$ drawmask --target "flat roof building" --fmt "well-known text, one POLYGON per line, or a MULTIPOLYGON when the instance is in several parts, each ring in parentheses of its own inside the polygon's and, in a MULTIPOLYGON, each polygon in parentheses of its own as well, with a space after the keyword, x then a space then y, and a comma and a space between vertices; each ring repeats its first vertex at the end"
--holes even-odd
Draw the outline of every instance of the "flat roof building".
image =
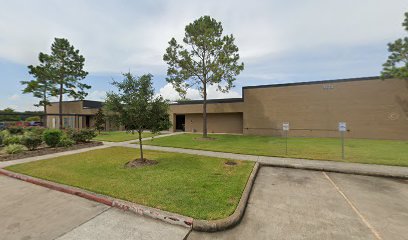
MULTIPOLYGON (((408 80, 398 79, 381 79, 377 77, 358 78, 281 84, 242 87, 242 98, 214 99, 207 101, 208 133, 232 133, 237 134, 283 136, 282 124, 287 121, 290 126, 289 136, 304 137, 338 137, 338 122, 347 122, 347 131, 346 136, 350 138, 389 139, 408 140, 408 80)), ((170 117, 173 125, 170 131, 202 132, 203 119, 202 115, 203 105, 203 100, 193 100, 170 104, 170 117)), ((83 128, 94 126, 94 116, 103 103, 101 102, 84 100, 63 102, 63 121, 64 127, 83 128)), ((59 123, 58 108, 58 103, 53 103, 49 108, 47 119, 47 126, 57 128, 59 123)), ((108 122, 105 129, 116 129, 114 125, 108 122)))
MULTIPOLYGON (((282 127, 283 122, 289 122, 290 126, 289 136, 306 137, 338 137, 338 122, 346 122, 348 130, 346 136, 351 138, 394 139, 408 140, 408 81, 400 79, 387 79, 383 80, 378 77, 369 77, 365 78, 358 78, 295 83, 242 87, 242 98, 209 100, 207 105, 208 127, 208 133, 228 133, 281 136, 283 134, 282 127)), ((173 123, 173 131, 182 130, 189 132, 202 132, 202 111, 203 105, 201 100, 173 103, 170 108, 171 119, 173 123)))

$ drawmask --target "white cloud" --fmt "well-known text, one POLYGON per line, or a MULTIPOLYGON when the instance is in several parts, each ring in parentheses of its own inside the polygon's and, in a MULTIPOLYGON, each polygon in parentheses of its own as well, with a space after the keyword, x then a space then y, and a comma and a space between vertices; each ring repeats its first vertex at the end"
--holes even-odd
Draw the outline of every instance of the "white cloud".
POLYGON ((7 99, 14 101, 15 101, 20 99, 20 95, 18 94, 14 94, 7 99))
POLYGON ((403 13, 408 7, 407 0, 393 0, 392 4, 386 0, 345 0, 331 1, 319 0, 288 2, 274 0, 244 1, 227 0, 223 1, 210 0, 206 1, 183 0, 177 1, 137 1, 133 2, 101 1, 89 1, 71 0, 69 6, 63 1, 28 1, 18 0, 3 2, 0 11, 0 57, 12 61, 27 65, 35 63, 39 52, 48 51, 54 37, 67 37, 85 56, 87 61, 86 66, 90 72, 120 72, 127 69, 145 69, 154 73, 163 69, 162 56, 172 36, 180 41, 184 33, 184 27, 198 17, 208 14, 223 22, 224 33, 233 33, 244 62, 252 62, 271 54, 277 55, 289 50, 308 49, 323 45, 331 46, 355 44, 367 44, 380 41, 390 41, 403 34, 401 23, 403 19, 403 13))
MULTIPOLYGON (((213 86, 209 86, 207 89, 208 93, 207 92, 208 99, 232 98, 237 98, 241 97, 241 94, 231 89, 228 93, 224 93, 217 91, 217 88, 214 84, 213 86)), ((163 98, 173 101, 180 99, 180 96, 170 83, 167 83, 164 87, 160 88, 159 93, 156 95, 160 95, 164 97, 163 98)), ((194 100, 201 99, 202 99, 200 92, 196 89, 188 89, 187 93, 186 98, 194 100)))
MULTIPOLYGON (((291 81, 299 76, 317 75, 323 79, 333 76, 338 77, 351 77, 378 73, 386 56, 386 43, 406 35, 401 25, 408 6, 407 0, 364 0, 337 0, 333 1, 319 0, 297 1, 261 0, 252 1, 234 0, 215 0, 139 1, 73 0, 69 1, 53 0, 34 1, 30 0, 1 1, 0 14, 0 61, 25 65, 36 64, 39 52, 49 52, 54 37, 66 37, 86 57, 85 67, 91 73, 102 76, 115 74, 128 71, 144 73, 149 72, 156 76, 163 76, 167 68, 162 58, 171 36, 182 41, 185 26, 203 15, 210 15, 222 23, 225 34, 234 34, 245 69, 239 77, 237 82, 246 85, 274 83, 284 81, 291 81), (362 46, 378 46, 383 52, 367 50, 363 53, 362 46), (321 54, 322 49, 333 54, 331 59, 321 54), (373 58, 371 52, 379 56, 371 64, 366 61, 373 58), (300 55, 308 55, 307 59, 300 59, 300 55), (357 57, 354 62, 350 62, 352 56, 357 57)), ((19 98, 3 92, 4 97, 0 99, 0 107, 15 106, 22 110, 33 109, 33 98, 23 96, 19 98)), ((180 98, 170 85, 161 84, 160 94, 173 100, 180 98)), ((239 97, 240 93, 232 91, 226 95, 209 88, 209 98, 239 97)), ((100 84, 96 90, 90 93, 87 99, 102 100, 105 94, 100 84)), ((189 90, 187 97, 194 99, 201 99, 197 90, 189 90)), ((19 76, 8 83, 20 81, 24 78, 19 76)), ((9 72, 15 71, 5 66, 9 72)))
POLYGON ((104 101, 106 97, 106 92, 104 91, 99 90, 95 90, 91 92, 90 92, 86 98, 88 100, 100 101, 104 101))
MULTIPOLYGON (((41 110, 43 109, 34 106, 34 102, 32 97, 28 96, 20 96, 16 98, 12 99, 14 95, 9 98, 4 99, 0 99, 0 109, 11 108, 17 111, 36 111, 41 110)), ((35 101, 37 101, 38 100, 34 100, 35 101)))
MULTIPOLYGON (((88 100, 100 101, 104 101, 104 100, 106 96, 106 92, 101 90, 94 90, 90 92, 89 92, 85 99, 88 100)), ((70 97, 66 95, 63 96, 63 101, 71 101, 76 100, 72 97, 70 97)), ((59 97, 57 96, 53 96, 55 97, 50 97, 49 100, 51 102, 57 102, 59 101, 59 97)))

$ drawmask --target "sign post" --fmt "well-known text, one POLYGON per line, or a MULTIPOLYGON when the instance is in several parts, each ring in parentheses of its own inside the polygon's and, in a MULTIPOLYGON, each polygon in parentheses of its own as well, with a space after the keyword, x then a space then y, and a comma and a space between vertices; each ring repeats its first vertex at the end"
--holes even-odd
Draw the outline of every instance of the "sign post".
POLYGON ((338 126, 338 130, 339 130, 341 136, 342 152, 342 158, 344 161, 345 156, 344 149, 344 134, 347 130, 347 127, 346 122, 339 122, 338 126))
POLYGON ((288 146, 287 142, 289 127, 289 122, 285 122, 282 124, 282 128, 285 134, 285 152, 287 156, 288 153, 288 146))

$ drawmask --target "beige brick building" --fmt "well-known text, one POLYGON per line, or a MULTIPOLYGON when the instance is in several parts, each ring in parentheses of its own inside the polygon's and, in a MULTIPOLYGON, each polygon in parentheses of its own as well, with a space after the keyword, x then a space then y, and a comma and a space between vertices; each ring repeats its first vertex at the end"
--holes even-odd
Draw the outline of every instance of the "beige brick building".
MULTIPOLYGON (((95 116, 99 109, 102 107, 103 103, 98 101, 82 100, 75 101, 64 101, 62 108, 63 128, 74 128, 78 129, 85 128, 93 128, 95 123, 95 116)), ((46 123, 48 128, 59 128, 59 102, 53 102, 47 109, 46 123)), ((106 130, 121 130, 114 124, 106 120, 105 127, 106 130)))
MULTIPOLYGON (((282 122, 289 122, 290 126, 289 135, 301 137, 339 137, 338 122, 346 122, 348 130, 345 136, 351 138, 387 139, 408 140, 408 80, 390 79, 383 80, 377 77, 364 78, 345 79, 311 82, 242 87, 242 98, 209 100, 207 105, 209 133, 227 133, 280 136, 283 134, 282 127, 282 122)), ((171 131, 202 132, 202 101, 196 100, 170 104, 170 117, 173 124, 171 131)), ((100 102, 83 100, 85 101, 72 101, 63 103, 63 117, 64 127, 83 128, 94 126, 94 116, 103 103, 100 102)), ((47 119, 48 127, 58 127, 58 103, 54 103, 49 108, 47 119)), ((107 122, 106 129, 116 129, 113 124, 107 122)))
MULTIPOLYGON (((297 83, 242 87, 242 98, 214 100, 210 100, 207 106, 208 118, 208 133, 231 133, 279 136, 283 134, 282 127, 282 122, 289 122, 290 126, 289 136, 310 137, 338 137, 338 122, 346 122, 348 130, 345 136, 353 138, 388 139, 401 139, 408 140, 408 80, 390 79, 383 80, 377 77, 361 78, 297 83)), ((188 132, 202 132, 202 101, 189 101, 171 105, 171 119, 173 123, 173 131, 184 129, 188 132)))

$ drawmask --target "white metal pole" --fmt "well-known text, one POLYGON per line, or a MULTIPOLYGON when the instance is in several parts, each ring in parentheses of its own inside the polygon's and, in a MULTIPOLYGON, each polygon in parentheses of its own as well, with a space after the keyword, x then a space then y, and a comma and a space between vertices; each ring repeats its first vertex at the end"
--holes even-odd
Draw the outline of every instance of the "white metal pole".
POLYGON ((286 147, 285 146, 286 149, 285 151, 287 156, 288 152, 288 141, 287 143, 288 137, 288 131, 285 131, 285 139, 286 145, 285 143, 286 147))
POLYGON ((344 160, 345 159, 344 144, 344 133, 342 130, 341 134, 341 138, 342 150, 342 159, 344 160))

